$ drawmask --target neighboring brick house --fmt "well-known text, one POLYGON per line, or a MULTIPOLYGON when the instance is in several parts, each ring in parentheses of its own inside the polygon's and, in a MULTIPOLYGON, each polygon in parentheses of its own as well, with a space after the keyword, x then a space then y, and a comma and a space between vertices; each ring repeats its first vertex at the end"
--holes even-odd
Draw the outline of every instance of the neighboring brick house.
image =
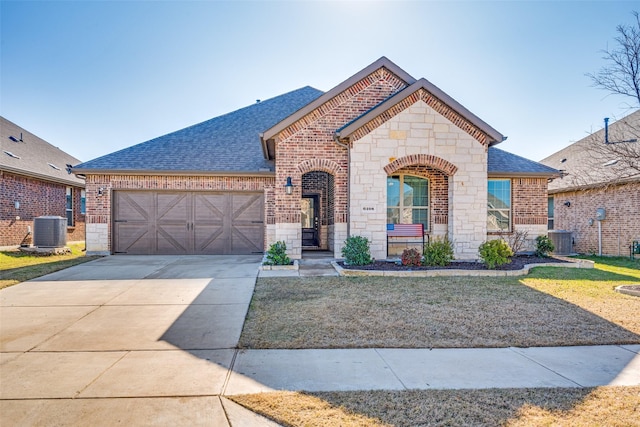
POLYGON ((639 110, 602 129, 564 148, 541 161, 545 165, 561 170, 562 178, 553 180, 549 185, 550 229, 572 231, 573 247, 574 252, 620 256, 629 255, 629 247, 633 240, 640 240, 640 112, 639 110), (605 218, 599 222, 597 213, 600 208, 604 209, 605 218), (635 167, 629 165, 634 161, 635 167))
POLYGON ((90 253, 259 253, 276 241, 285 241, 291 257, 300 259, 303 249, 327 249, 339 257, 347 235, 361 235, 370 239, 372 256, 380 260, 387 257, 387 223, 422 223, 429 236, 446 236, 454 242, 457 259, 478 259, 478 246, 494 233, 527 230, 532 238, 547 231, 547 180, 557 174, 556 170, 492 147, 506 138, 425 79, 416 80, 384 56, 326 93, 306 87, 74 167, 74 171, 87 177, 87 248, 90 253))
POLYGON ((0 159, 0 247, 13 247, 32 244, 33 219, 40 216, 59 216, 67 218, 67 242, 83 241, 85 237, 84 192, 85 182, 70 172, 70 166, 79 163, 77 159, 8 120, 0 116, 1 153, 0 159))

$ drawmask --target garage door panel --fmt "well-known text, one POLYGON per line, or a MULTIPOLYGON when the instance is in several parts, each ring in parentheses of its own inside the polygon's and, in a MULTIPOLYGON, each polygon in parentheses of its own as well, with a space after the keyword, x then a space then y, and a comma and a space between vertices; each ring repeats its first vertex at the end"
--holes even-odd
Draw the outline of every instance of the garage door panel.
POLYGON ((214 193, 194 192, 164 192, 144 191, 138 192, 116 191, 114 195, 114 252, 136 254, 239 254, 262 253, 264 244, 263 205, 264 201, 262 193, 218 192, 214 193))
POLYGON ((157 248, 156 253, 166 255, 176 254, 177 255, 183 255, 190 254, 189 246, 188 242, 189 238, 186 224, 165 224, 157 227, 156 240, 155 244, 157 248))
POLYGON ((153 195, 148 193, 116 193, 115 202, 118 215, 117 220, 138 221, 148 221, 150 218, 150 213, 154 205, 153 195))

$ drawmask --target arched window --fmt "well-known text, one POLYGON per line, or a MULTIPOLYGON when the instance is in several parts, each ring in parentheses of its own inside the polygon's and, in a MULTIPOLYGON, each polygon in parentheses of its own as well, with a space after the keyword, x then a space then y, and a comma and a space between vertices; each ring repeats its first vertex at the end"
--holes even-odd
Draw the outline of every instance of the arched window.
POLYGON ((429 182, 427 179, 409 175, 395 175, 387 177, 387 224, 417 224, 422 223, 426 232, 429 228, 429 182))

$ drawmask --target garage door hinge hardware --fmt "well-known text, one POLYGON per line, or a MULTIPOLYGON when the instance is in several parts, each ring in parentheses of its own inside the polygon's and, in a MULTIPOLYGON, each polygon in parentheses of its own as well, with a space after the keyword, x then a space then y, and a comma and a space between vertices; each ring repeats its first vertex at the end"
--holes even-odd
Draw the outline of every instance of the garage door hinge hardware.
POLYGON ((127 222, 127 220, 114 220, 115 223, 127 222))

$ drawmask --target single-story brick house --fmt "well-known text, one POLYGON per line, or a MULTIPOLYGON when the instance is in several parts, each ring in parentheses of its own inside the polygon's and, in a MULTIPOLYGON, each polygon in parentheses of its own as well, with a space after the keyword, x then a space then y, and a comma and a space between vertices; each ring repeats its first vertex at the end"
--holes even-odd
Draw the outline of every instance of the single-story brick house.
POLYGON ((594 133, 570 145, 542 160, 541 163, 560 170, 562 178, 549 183, 549 229, 571 231, 574 252, 621 256, 629 255, 629 247, 633 241, 640 241, 640 109, 594 133), (604 219, 599 220, 598 209, 603 209, 604 219))
POLYGON ((325 93, 308 86, 73 167, 74 172, 87 178, 87 249, 89 253, 174 254, 262 253, 274 241, 285 241, 291 258, 300 258, 303 249, 326 249, 339 256, 347 235, 361 235, 370 239, 372 256, 380 260, 387 257, 387 228, 390 223, 422 223, 428 236, 446 236, 454 242, 457 259, 478 259, 478 246, 494 233, 527 230, 532 238, 547 231, 547 180, 558 173, 554 169, 494 148, 506 138, 426 79, 415 79, 395 64, 383 57, 325 93))
POLYGON ((0 247, 13 247, 32 244, 33 219, 40 216, 59 216, 67 218, 67 242, 84 241, 85 225, 84 203, 85 189, 85 181, 71 173, 70 166, 79 163, 79 160, 8 120, 0 116, 0 144, 1 148, 0 159, 0 247))

